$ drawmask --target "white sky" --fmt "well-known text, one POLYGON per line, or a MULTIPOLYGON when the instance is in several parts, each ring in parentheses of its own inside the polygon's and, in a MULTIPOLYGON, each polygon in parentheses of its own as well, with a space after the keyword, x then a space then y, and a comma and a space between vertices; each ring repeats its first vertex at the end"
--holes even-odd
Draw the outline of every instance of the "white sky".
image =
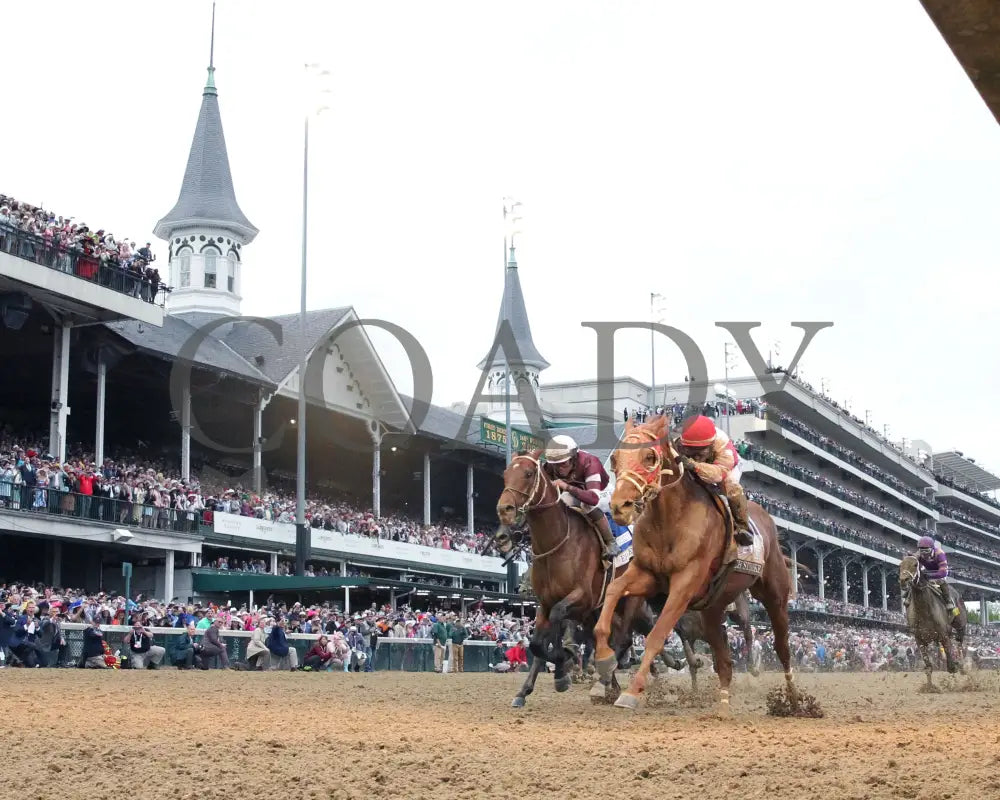
MULTIPOLYGON (((785 362, 800 341, 791 320, 830 320, 802 361, 803 375, 816 386, 827 377, 835 399, 890 425, 890 436, 927 439, 937 450, 954 447, 998 470, 1000 441, 991 408, 1000 388, 995 362, 1000 164, 1000 128, 916 0, 684 4, 675 1, 273 3, 221 0, 217 8, 216 78, 238 201, 262 233, 245 251, 244 314, 297 312, 302 180, 302 64, 317 60, 332 72, 332 110, 314 125, 311 143, 309 308, 352 304, 362 316, 387 319, 411 330, 431 356, 437 404, 469 399, 478 377, 475 365, 490 347, 502 286, 500 198, 509 193, 525 204, 517 257, 536 344, 552 365, 542 382, 594 376, 596 344, 583 320, 646 320, 650 290, 670 296, 667 321, 694 336, 720 375, 723 339, 716 320, 762 320, 761 348, 780 337, 785 362)), ((24 3, 5 6, 4 62, 13 69, 5 104, 2 191, 143 243, 176 200, 205 83, 211 2, 24 3)), ((649 380, 648 332, 620 336, 615 372, 649 380)), ((681 379, 685 365, 665 342, 658 350, 657 378, 681 379)), ((374 336, 402 390, 410 389, 399 349, 374 336)), ((153 241, 165 267, 166 243, 153 241)))

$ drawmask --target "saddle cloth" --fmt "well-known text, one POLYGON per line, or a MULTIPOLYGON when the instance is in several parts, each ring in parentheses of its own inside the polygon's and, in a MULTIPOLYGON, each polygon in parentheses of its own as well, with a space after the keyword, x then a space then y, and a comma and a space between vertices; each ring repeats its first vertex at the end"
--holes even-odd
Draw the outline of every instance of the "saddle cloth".
POLYGON ((753 536, 753 544, 746 546, 737 546, 734 567, 734 571, 751 575, 759 576, 763 573, 764 561, 764 540, 755 522, 750 517, 749 522, 750 530, 753 536))
POLYGON ((613 567, 616 571, 620 567, 629 563, 632 559, 633 555, 632 532, 631 525, 627 530, 621 533, 616 537, 616 541, 620 550, 619 554, 614 558, 613 567))

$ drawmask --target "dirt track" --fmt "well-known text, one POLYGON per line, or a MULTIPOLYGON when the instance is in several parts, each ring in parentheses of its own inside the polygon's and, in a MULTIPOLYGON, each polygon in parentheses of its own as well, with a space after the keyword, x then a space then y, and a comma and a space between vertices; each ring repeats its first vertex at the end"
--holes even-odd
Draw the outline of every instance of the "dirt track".
MULTIPOLYGON (((762 798, 771 797, 971 799, 1000 798, 1000 678, 990 672, 974 678, 981 691, 918 694, 923 675, 800 676, 801 687, 817 696, 827 715, 822 719, 776 719, 764 714, 766 692, 783 682, 778 674, 737 678, 731 720, 712 719, 703 705, 708 696, 681 695, 687 707, 655 701, 634 713, 591 705, 584 684, 556 696, 550 676, 543 675, 525 710, 508 707, 522 676, 378 673, 366 675, 211 672, 119 672, 8 669, 0 673, 7 751, 0 765, 0 781, 18 798, 292 798, 431 797, 435 798, 578 797, 762 798)), ((687 687, 686 679, 674 675, 666 686, 687 687)))

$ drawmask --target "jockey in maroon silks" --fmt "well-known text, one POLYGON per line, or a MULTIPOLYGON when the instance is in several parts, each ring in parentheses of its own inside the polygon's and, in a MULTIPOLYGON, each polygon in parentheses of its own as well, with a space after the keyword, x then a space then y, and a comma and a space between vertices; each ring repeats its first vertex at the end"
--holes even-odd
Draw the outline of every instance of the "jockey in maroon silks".
POLYGON ((944 602, 950 618, 958 616, 960 612, 953 601, 946 580, 949 574, 949 567, 946 555, 940 545, 931 536, 924 536, 919 539, 918 544, 917 558, 921 568, 920 579, 933 587, 944 602))
POLYGON ((553 437, 545 452, 544 471, 560 492, 560 501, 571 507, 580 507, 599 531, 604 545, 604 557, 610 559, 619 554, 619 549, 604 512, 599 507, 600 498, 598 493, 606 488, 610 478, 597 456, 580 449, 571 437, 561 434, 553 437))

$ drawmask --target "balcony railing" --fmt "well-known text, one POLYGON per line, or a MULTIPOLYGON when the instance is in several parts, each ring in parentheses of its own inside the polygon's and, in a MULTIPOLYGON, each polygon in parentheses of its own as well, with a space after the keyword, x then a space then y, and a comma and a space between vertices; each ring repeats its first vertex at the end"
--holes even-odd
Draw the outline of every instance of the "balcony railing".
POLYGON ((162 282, 154 284, 144 276, 145 261, 138 259, 134 262, 136 269, 124 268, 115 256, 100 256, 58 243, 51 242, 36 234, 23 231, 7 223, 0 223, 0 251, 7 253, 64 274, 70 275, 113 291, 163 307, 170 289, 162 282))
POLYGON ((198 533, 201 524, 211 524, 212 512, 159 507, 152 504, 136 503, 129 499, 112 498, 102 495, 89 495, 46 487, 31 487, 9 481, 0 481, 0 510, 17 511, 55 515, 75 520, 86 520, 153 530, 187 533, 198 533))

